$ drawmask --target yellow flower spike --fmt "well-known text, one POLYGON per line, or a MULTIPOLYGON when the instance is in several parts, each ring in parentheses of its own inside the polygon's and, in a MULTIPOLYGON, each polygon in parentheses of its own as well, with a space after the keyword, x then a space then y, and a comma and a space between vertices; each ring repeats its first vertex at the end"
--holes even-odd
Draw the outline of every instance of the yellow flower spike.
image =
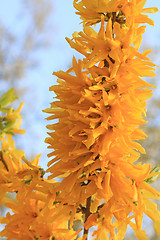
MULTIPOLYGON (((155 76, 155 66, 146 55, 151 52, 148 50, 142 54, 138 52, 145 29, 144 22, 154 24, 144 13, 143 7, 146 0, 133 0, 105 1, 99 0, 92 1, 84 0, 78 1, 74 0, 74 4, 84 24, 83 32, 73 34, 73 40, 67 39, 71 47, 75 49, 84 55, 84 59, 77 61, 73 58, 71 68, 65 72, 61 71, 52 73, 58 77, 58 85, 51 87, 50 90, 55 92, 57 100, 51 104, 51 108, 44 110, 52 115, 47 120, 60 119, 57 123, 46 126, 52 131, 46 141, 52 150, 50 157, 56 156, 48 164, 49 179, 57 177, 64 178, 56 185, 55 190, 58 196, 52 192, 55 200, 55 206, 58 212, 53 216, 59 218, 65 208, 70 209, 71 213, 67 212, 67 219, 73 222, 73 218, 77 219, 76 210, 85 217, 84 234, 82 238, 86 240, 88 229, 94 225, 98 228, 94 232, 93 237, 98 240, 101 238, 120 239, 124 238, 128 223, 130 224, 139 239, 147 239, 145 232, 141 230, 144 212, 158 223, 158 219, 154 208, 148 209, 147 202, 149 198, 159 199, 159 192, 155 190, 147 183, 147 179, 155 175, 150 173, 151 168, 150 164, 136 164, 141 151, 144 155, 145 151, 137 141, 147 136, 137 127, 146 123, 143 118, 146 114, 146 100, 153 95, 150 90, 144 89, 152 86, 140 78, 147 76, 155 76), (99 24, 100 29, 98 33, 92 28, 92 24, 99 24), (136 224, 130 222, 134 219, 136 224), (115 232, 116 227, 119 233, 115 232)), ((148 12, 156 11, 149 8, 148 12)))

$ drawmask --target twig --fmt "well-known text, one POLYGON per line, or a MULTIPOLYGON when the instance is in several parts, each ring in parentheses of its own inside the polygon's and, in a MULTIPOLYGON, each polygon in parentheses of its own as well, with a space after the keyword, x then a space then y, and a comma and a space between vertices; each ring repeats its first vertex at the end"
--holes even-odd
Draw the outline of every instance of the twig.
MULTIPOLYGON (((86 222, 91 213, 90 213, 91 199, 91 195, 88 199, 87 197, 86 203, 86 207, 85 218, 85 222, 86 222)), ((86 240, 87 240, 88 236, 88 229, 85 229, 84 227, 84 235, 86 235, 86 240)))

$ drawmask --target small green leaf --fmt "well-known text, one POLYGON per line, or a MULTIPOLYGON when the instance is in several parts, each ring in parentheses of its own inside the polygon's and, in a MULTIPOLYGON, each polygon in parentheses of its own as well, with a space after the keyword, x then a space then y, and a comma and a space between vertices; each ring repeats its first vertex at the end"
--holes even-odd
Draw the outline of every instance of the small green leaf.
MULTIPOLYGON (((145 179, 145 183, 146 182, 150 184, 157 180, 159 176, 159 174, 156 174, 158 175, 145 179)), ((158 172, 156 173, 160 172, 160 166, 158 165, 157 165, 152 169, 151 169, 150 173, 155 173, 158 172)))
POLYGON ((0 111, 4 113, 8 114, 8 113, 10 110, 10 108, 2 108, 0 105, 0 111))
POLYGON ((31 179, 27 180, 24 180, 24 183, 29 185, 33 178, 32 174, 31 176, 31 179))
POLYGON ((60 192, 58 192, 60 191, 56 192, 56 196, 58 196, 60 192))
POLYGON ((15 121, 8 121, 5 126, 4 128, 4 132, 6 132, 11 129, 12 129, 15 123, 15 121))
POLYGON ((37 238, 35 235, 34 238, 35 240, 39 240, 38 239, 40 238, 37 238))
POLYGON ((53 204, 61 203, 61 201, 54 201, 53 204))
POLYGON ((11 88, 8 92, 2 95, 0 99, 0 107, 3 108, 8 106, 16 99, 18 98, 16 97, 14 92, 14 88, 11 88))
POLYGON ((41 177, 43 177, 45 173, 45 170, 43 168, 39 168, 39 169, 41 172, 41 177))
POLYGON ((135 201, 132 203, 136 206, 139 204, 137 203, 139 202, 135 201))

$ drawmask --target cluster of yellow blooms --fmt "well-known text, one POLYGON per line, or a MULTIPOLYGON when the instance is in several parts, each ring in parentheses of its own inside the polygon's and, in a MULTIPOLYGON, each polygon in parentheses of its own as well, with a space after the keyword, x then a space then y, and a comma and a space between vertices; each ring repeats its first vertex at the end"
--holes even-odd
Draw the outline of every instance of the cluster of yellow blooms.
POLYGON ((59 119, 59 122, 46 126, 51 131, 46 141, 53 151, 47 155, 54 158, 49 161, 47 170, 50 174, 48 179, 44 179, 44 170, 38 165, 39 155, 31 163, 25 159, 23 151, 16 149, 12 137, 13 133, 22 133, 19 129, 21 117, 19 113, 21 107, 15 111, 11 108, 4 110, 1 103, 5 96, 0 99, 0 110, 4 113, 0 120, 1 133, 0 138, 2 144, 0 152, 0 164, 1 168, 0 183, 0 199, 12 212, 0 218, 2 224, 7 224, 0 234, 10 240, 14 239, 23 240, 61 240, 88 239, 88 230, 94 226, 93 239, 98 240, 124 240, 128 224, 135 232, 137 239, 147 240, 146 232, 142 228, 143 215, 145 214, 153 220, 156 231, 160 234, 160 213, 157 209, 157 205, 149 199, 160 199, 160 193, 150 186, 151 180, 160 173, 151 169, 151 165, 136 162, 145 150, 137 141, 146 137, 145 133, 138 127, 146 122, 143 118, 146 114, 146 100, 152 96, 152 91, 147 87, 154 87, 141 78, 157 76, 154 72, 156 65, 146 56, 152 51, 148 50, 142 53, 138 52, 142 39, 142 35, 145 31, 144 23, 154 25, 153 21, 144 13, 156 13, 158 8, 143 8, 146 0, 74 0, 74 5, 83 22, 84 30, 73 34, 73 39, 67 39, 70 45, 84 56, 83 60, 77 60, 73 57, 72 67, 67 72, 59 71, 54 73, 58 78, 58 85, 52 86, 49 90, 55 92, 57 98, 45 112, 52 114, 46 119, 50 120, 59 119), (15 191, 16 195, 14 199, 10 199, 6 193, 15 191), (75 221, 81 221, 81 226, 79 230, 75 229, 75 221), (98 33, 94 30, 93 25, 100 25, 98 33), (57 182, 55 178, 62 179, 57 182))

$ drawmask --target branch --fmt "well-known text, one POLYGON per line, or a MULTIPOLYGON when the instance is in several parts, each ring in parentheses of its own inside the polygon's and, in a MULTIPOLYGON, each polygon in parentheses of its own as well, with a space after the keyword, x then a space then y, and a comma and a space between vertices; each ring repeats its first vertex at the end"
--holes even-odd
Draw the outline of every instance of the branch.
MULTIPOLYGON (((91 213, 90 213, 91 199, 91 195, 88 199, 87 197, 86 204, 85 218, 85 224, 87 220, 91 213)), ((84 227, 84 235, 86 235, 86 240, 87 240, 88 236, 88 229, 85 229, 84 227)))

